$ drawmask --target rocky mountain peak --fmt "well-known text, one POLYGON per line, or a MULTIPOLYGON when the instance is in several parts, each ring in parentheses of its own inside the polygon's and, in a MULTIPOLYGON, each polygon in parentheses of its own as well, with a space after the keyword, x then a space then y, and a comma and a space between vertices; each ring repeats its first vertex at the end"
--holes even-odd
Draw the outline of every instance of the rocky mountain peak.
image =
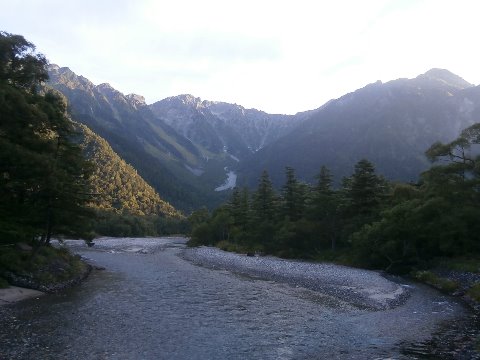
POLYGON ((462 89, 468 88, 474 86, 459 76, 445 69, 433 68, 423 74, 418 76, 417 79, 426 80, 424 79, 437 81, 455 88, 462 89))
POLYGON ((60 68, 61 67, 56 64, 48 64, 47 69, 49 72, 52 71, 58 71, 60 68))
POLYGON ((199 107, 202 105, 202 101, 201 98, 193 96, 194 95, 188 94, 182 94, 175 97, 183 104, 192 107, 199 107))
POLYGON ((136 106, 142 106, 146 105, 145 99, 143 96, 136 94, 133 93, 131 94, 126 95, 127 100, 128 100, 133 104, 136 106))
POLYGON ((101 84, 100 84, 96 87, 100 90, 116 90, 108 83, 103 83, 101 84))
POLYGON ((58 83, 63 85, 71 89, 81 88, 85 90, 90 90, 94 88, 94 84, 90 82, 87 78, 78 75, 73 72, 70 68, 66 67, 61 67, 56 64, 49 64, 47 68, 50 77, 49 82, 52 84, 58 83))

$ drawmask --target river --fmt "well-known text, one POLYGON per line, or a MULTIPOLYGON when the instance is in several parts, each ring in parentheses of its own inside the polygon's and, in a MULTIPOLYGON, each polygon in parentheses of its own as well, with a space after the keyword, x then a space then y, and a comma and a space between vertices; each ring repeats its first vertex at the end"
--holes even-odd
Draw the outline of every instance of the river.
POLYGON ((407 359, 466 358, 461 355, 453 356, 449 345, 443 353, 436 351, 430 340, 435 333, 448 333, 449 324, 469 324, 469 311, 454 300, 424 286, 415 284, 402 284, 411 294, 402 304, 383 310, 368 309, 352 302, 287 282, 252 276, 219 268, 198 266, 185 258, 185 239, 180 238, 106 240, 90 249, 72 241, 68 246, 105 270, 95 270, 86 281, 62 294, 49 295, 11 305, 0 307, 0 359, 325 359, 407 359))

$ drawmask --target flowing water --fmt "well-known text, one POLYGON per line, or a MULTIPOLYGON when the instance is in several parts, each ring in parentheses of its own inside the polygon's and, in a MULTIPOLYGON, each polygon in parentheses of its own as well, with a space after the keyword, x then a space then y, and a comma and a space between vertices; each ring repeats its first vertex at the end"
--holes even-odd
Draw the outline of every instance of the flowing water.
MULTIPOLYGON (((95 270, 85 282, 65 293, 28 300, 12 305, 0 307, 0 359, 326 359, 381 359, 452 358, 448 353, 432 356, 430 339, 435 332, 448 328, 448 323, 460 323, 468 320, 469 313, 453 300, 425 287, 414 285, 408 302, 390 310, 371 311, 311 290, 282 283, 245 276, 224 270, 217 270, 197 266, 181 258, 184 239, 159 239, 154 251, 140 242, 134 247, 94 249, 76 248, 78 252, 106 270, 95 270)), ((154 240, 144 240, 150 244, 154 240)))

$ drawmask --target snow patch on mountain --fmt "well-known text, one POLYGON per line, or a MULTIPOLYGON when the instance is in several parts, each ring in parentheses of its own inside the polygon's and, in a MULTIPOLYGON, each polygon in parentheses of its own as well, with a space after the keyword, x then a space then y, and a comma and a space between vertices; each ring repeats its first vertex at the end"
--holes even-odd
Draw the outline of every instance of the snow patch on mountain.
MULTIPOLYGON (((233 171, 228 171, 227 176, 227 178, 223 184, 215 189, 215 191, 223 191, 231 189, 233 189, 236 185, 237 176, 235 172, 233 171)), ((227 168, 224 169, 227 170, 227 168)))

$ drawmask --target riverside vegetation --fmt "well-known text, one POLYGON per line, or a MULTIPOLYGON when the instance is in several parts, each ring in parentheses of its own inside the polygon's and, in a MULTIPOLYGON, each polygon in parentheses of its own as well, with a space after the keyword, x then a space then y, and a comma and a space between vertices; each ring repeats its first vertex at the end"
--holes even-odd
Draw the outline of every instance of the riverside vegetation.
POLYGON ((193 213, 190 219, 194 227, 189 245, 215 245, 225 250, 240 252, 273 254, 281 257, 317 260, 330 260, 349 265, 385 270, 394 273, 411 274, 421 280, 449 292, 460 292, 476 302, 480 301, 478 290, 480 278, 480 225, 477 221, 480 217, 480 158, 474 150, 480 143, 480 124, 476 124, 464 130, 458 138, 448 144, 436 143, 425 153, 434 164, 429 170, 424 172, 419 183, 393 183, 376 174, 374 165, 367 160, 357 162, 353 175, 342 179, 339 189, 333 188, 333 179, 327 167, 320 168, 317 185, 311 186, 298 180, 293 168, 286 168, 286 181, 279 194, 275 191, 266 171, 262 174, 256 191, 251 195, 247 189, 235 189, 229 202, 213 211, 211 215, 204 209, 193 213), (466 271, 474 275, 466 283, 444 278, 436 272, 437 268, 466 271))

